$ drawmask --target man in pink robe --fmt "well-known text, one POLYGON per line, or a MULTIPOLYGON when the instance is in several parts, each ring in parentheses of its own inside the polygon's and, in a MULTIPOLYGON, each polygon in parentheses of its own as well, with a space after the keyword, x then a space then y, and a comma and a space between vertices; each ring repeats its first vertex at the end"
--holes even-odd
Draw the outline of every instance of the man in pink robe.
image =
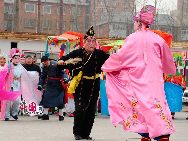
POLYGON ((141 141, 151 141, 152 138, 159 141, 169 141, 169 135, 175 132, 175 130, 171 115, 166 99, 164 90, 164 86, 163 73, 171 74, 175 74, 176 70, 170 50, 164 39, 147 28, 153 21, 155 8, 151 6, 145 6, 141 11, 134 19, 135 20, 134 27, 136 31, 127 38, 122 48, 116 53, 112 54, 102 67, 102 70, 107 73, 106 79, 106 83, 107 93, 109 101, 109 107, 110 117, 113 125, 122 124, 124 129, 127 131, 131 131, 137 133, 139 133, 142 137, 141 141))

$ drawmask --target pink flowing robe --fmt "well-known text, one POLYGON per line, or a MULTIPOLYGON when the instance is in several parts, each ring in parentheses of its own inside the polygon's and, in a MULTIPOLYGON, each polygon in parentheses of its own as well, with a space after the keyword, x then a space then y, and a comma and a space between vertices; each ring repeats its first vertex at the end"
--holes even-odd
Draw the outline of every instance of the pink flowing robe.
POLYGON ((21 65, 19 65, 21 73, 21 77, 20 82, 21 84, 20 91, 16 91, 12 92, 10 91, 11 89, 11 84, 13 80, 14 74, 13 75, 13 70, 14 66, 12 64, 11 67, 10 72, 8 72, 8 66, 7 66, 2 70, 0 72, 0 94, 1 106, 0 119, 4 119, 5 115, 6 104, 6 100, 14 100, 18 98, 22 93, 23 99, 27 102, 25 103, 29 104, 32 102, 38 104, 37 97, 34 90, 35 90, 34 85, 32 85, 33 81, 32 83, 33 78, 31 78, 31 77, 25 68, 21 65))
MULTIPOLYGON (((6 86, 6 81, 8 81, 7 72, 8 74, 8 67, 6 66, 1 70, 0 71, 0 100, 15 100, 18 96, 22 95, 18 92, 11 92, 7 90, 10 90, 10 85, 7 84, 6 86)), ((10 74, 9 77, 10 79, 10 77, 13 78, 12 74, 10 74)))
POLYGON ((32 83, 30 85, 34 86, 33 87, 33 91, 35 95, 35 100, 37 105, 39 105, 41 101, 42 97, 42 92, 37 89, 38 88, 39 78, 39 73, 36 71, 28 71, 27 74, 28 74, 30 79, 31 79, 32 83))
POLYGON ((171 114, 166 100, 164 89, 163 73, 171 74, 175 74, 176 69, 171 53, 167 44, 161 37, 149 30, 142 30, 134 33, 129 36, 121 49, 116 53, 111 55, 102 67, 102 70, 107 73, 106 78, 106 85, 107 93, 109 101, 109 109, 111 121, 114 126, 118 124, 122 124, 125 130, 130 131, 137 133, 149 133, 150 137, 152 138, 168 134, 172 134, 175 130, 172 120, 171 114))
POLYGON ((19 92, 12 92, 10 91, 11 87, 10 84, 12 83, 13 77, 13 73, 10 72, 9 75, 7 75, 9 70, 8 71, 8 67, 7 65, 1 70, 0 71, 0 94, 1 106, 0 115, 0 119, 4 119, 5 112, 6 106, 6 100, 15 100, 22 94, 19 92))

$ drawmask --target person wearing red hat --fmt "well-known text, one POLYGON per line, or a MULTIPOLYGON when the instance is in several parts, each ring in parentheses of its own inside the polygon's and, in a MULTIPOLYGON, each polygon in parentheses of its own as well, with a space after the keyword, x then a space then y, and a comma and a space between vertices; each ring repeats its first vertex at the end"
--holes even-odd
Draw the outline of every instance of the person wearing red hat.
POLYGON ((96 50, 97 45, 97 41, 95 36, 95 32, 92 26, 87 32, 84 37, 84 47, 73 51, 67 55, 62 57, 57 64, 62 65, 62 69, 66 68, 70 70, 71 73, 73 70, 72 79, 72 80, 68 89, 68 93, 73 93, 74 95, 75 106, 74 119, 74 123, 73 132, 75 139, 76 140, 80 140, 84 139, 89 140, 93 140, 90 136, 95 117, 95 114, 97 106, 97 102, 99 94, 100 84, 100 79, 99 75, 101 72, 101 67, 105 61, 105 60, 110 56, 101 50, 97 49, 96 50))
POLYGON ((25 56, 26 55, 22 54, 20 56, 20 62, 23 66, 25 63, 25 56))

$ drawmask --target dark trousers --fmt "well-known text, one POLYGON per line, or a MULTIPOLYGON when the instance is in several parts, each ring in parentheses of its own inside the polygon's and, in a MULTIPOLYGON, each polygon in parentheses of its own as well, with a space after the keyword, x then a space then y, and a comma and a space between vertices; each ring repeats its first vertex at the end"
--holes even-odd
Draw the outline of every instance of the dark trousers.
MULTIPOLYGON (((169 135, 164 135, 160 136, 153 139, 157 141, 163 138, 169 138, 171 136, 169 135)), ((139 133, 141 136, 146 138, 150 139, 149 134, 147 133, 139 133)))
POLYGON ((75 107, 74 120, 73 133, 74 135, 78 135, 82 137, 88 137, 90 135, 92 127, 94 122, 96 109, 97 104, 97 100, 91 102, 88 108, 83 110, 83 107, 85 106, 80 106, 77 98, 75 98, 75 107))

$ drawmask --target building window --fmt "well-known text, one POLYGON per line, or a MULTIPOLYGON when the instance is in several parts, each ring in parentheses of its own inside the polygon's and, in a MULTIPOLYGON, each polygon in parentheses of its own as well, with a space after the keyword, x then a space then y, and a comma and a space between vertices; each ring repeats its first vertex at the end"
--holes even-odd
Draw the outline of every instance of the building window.
POLYGON ((60 15, 60 7, 58 7, 57 10, 57 15, 60 15))
POLYGON ((78 8, 77 12, 79 16, 80 15, 82 14, 82 8, 80 8, 82 7, 78 8))
POLYGON ((66 28, 66 23, 68 22, 64 21, 63 20, 62 26, 65 31, 66 28))
POLYGON ((77 31, 80 29, 80 26, 78 22, 76 24, 76 21, 71 22, 72 25, 71 26, 72 29, 70 30, 77 31))
POLYGON ((46 14, 51 14, 51 6, 49 5, 44 5, 43 8, 43 13, 46 14))
POLYGON ((184 29, 185 30, 181 30, 181 40, 183 41, 187 41, 188 39, 188 30, 184 29))
POLYGON ((44 28, 50 28, 50 21, 48 20, 44 20, 42 26, 44 28))
POLYGON ((181 33, 181 34, 185 35, 186 34, 186 30, 182 30, 181 33))
POLYGON ((34 19, 26 19, 24 25, 26 28, 35 28, 36 26, 36 20, 34 19))
POLYGON ((57 29, 60 29, 60 24, 62 27, 62 29, 65 29, 65 24, 66 22, 65 21, 61 23, 59 22, 61 21, 57 21, 57 25, 56 23, 57 27, 57 29))
POLYGON ((57 29, 60 29, 60 27, 59 24, 60 24, 57 20, 57 29))
POLYGON ((66 12, 65 7, 61 7, 58 7, 57 10, 57 15, 63 14, 64 16, 66 12), (62 12, 61 9, 61 8, 62 8, 62 12))
POLYGON ((66 15, 66 12, 68 12, 66 9, 65 5, 63 8, 63 15, 66 15))
POLYGON ((4 27, 5 29, 10 31, 11 29, 12 31, 13 26, 13 22, 11 21, 4 21, 4 27))
POLYGON ((4 3, 10 3, 8 4, 14 3, 14 0, 4 0, 4 3))
POLYGON ((8 6, 4 6, 4 13, 11 14, 13 14, 13 6, 11 5, 6 5, 8 6))
POLYGON ((188 16, 188 2, 187 0, 187 4, 186 4, 184 9, 187 9, 185 11, 188 16))
POLYGON ((78 16, 82 15, 81 14, 81 11, 82 9, 78 7, 76 8, 77 7, 73 7, 72 10, 72 14, 78 16))
POLYGON ((30 12, 35 13, 35 4, 27 3, 25 5, 25 10, 26 12, 30 12))
POLYGON ((73 7, 72 10, 72 15, 77 15, 77 14, 76 11, 77 13, 76 7, 73 7))

